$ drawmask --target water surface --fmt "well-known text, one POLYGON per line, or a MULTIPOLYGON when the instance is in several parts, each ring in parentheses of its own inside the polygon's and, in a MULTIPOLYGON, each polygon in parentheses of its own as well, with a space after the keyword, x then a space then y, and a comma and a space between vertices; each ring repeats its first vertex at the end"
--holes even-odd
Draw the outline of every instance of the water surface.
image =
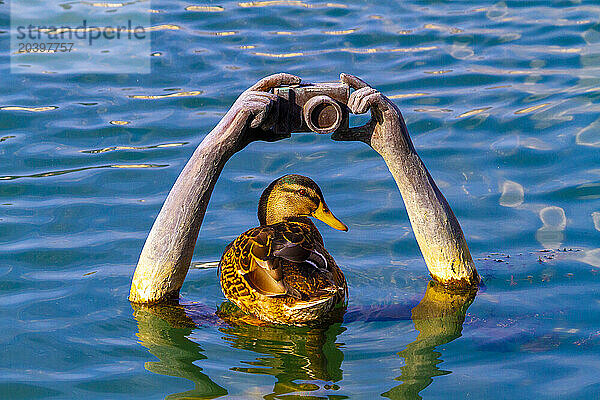
MULTIPOLYGON (((598 152, 600 145, 600 8, 594 1, 482 2, 409 1, 347 2, 271 1, 202 3, 154 0, 152 6, 152 74, 10 74, 7 46, 2 47, 0 110, 0 395, 4 399, 263 398, 519 399, 590 399, 599 397, 600 333, 600 170, 598 152), (475 299, 454 299, 456 308, 429 315, 416 305, 424 298, 429 278, 396 186, 380 157, 361 144, 332 142, 327 135, 303 134, 272 144, 254 143, 229 161, 214 191, 193 257, 197 265, 219 259, 225 244, 256 223, 256 206, 263 187, 285 173, 302 173, 319 183, 332 210, 351 228, 346 234, 318 223, 327 246, 345 272, 351 291, 346 321, 324 329, 230 326, 205 317, 223 303, 214 268, 191 268, 181 294, 198 311, 187 316, 179 309, 134 310, 127 300, 130 280, 143 243, 168 191, 194 149, 242 91, 262 76, 281 71, 295 73, 310 81, 336 80, 340 72, 355 73, 393 99, 402 111, 416 147, 458 217, 485 284, 475 299)), ((84 15, 93 3, 73 0, 69 10, 84 15)), ((429 290, 423 304, 445 297, 429 290)), ((56 2, 47 12, 60 13, 65 9, 56 2)), ((6 43, 9 33, 3 27, 0 37, 6 43)), ((123 7, 106 7, 106 12, 118 12, 123 7)), ((7 11, 0 16, 8 28, 7 11)))

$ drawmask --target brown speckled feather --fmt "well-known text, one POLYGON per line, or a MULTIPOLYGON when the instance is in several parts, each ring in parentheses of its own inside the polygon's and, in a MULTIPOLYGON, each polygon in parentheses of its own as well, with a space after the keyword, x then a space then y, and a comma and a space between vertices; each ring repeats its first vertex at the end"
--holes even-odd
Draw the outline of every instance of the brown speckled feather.
POLYGON ((344 276, 334 260, 324 248, 322 238, 314 224, 308 218, 300 218, 296 221, 290 221, 254 228, 242 234, 225 250, 220 263, 220 274, 221 286, 225 296, 244 311, 267 321, 301 324, 318 318, 329 311, 345 298, 347 288, 344 276))

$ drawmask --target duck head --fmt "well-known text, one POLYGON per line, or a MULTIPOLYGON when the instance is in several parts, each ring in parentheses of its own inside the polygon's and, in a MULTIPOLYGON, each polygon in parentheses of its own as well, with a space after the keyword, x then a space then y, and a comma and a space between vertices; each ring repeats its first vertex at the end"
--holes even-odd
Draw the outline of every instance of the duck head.
POLYGON ((319 186, 311 179, 301 175, 292 174, 280 177, 269 185, 262 194, 259 204, 258 213, 258 217, 261 225, 269 225, 299 217, 313 217, 322 221, 337 230, 347 231, 348 227, 333 215, 326 204, 319 186))

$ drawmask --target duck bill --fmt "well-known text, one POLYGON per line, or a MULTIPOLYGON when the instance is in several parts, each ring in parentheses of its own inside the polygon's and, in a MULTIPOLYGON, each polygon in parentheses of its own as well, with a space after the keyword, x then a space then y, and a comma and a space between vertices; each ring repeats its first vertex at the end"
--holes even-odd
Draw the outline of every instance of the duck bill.
POLYGON ((343 231, 348 231, 348 227, 342 222, 334 216, 324 203, 325 202, 321 201, 316 211, 311 215, 320 220, 335 229, 343 231))

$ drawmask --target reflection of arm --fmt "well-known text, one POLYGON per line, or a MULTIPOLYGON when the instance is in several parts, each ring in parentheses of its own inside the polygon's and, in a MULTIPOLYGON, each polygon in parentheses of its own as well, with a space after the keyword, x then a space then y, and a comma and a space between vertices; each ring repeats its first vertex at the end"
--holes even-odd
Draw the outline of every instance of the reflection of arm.
POLYGON ((476 294, 476 290, 465 292, 450 291, 433 281, 430 281, 423 299, 412 311, 412 318, 416 328, 419 333, 416 339, 398 354, 405 359, 405 365, 401 367, 402 375, 396 379, 402 381, 402 384, 383 394, 386 397, 393 399, 420 399, 418 393, 431 384, 433 377, 450 373, 437 367, 443 361, 439 358, 442 354, 434 349, 438 346, 446 344, 461 336, 462 328, 466 313, 476 294))
POLYGON ((260 139, 276 139, 268 136, 260 129, 277 97, 273 94, 265 92, 272 87, 284 84, 298 83, 301 79, 287 74, 276 74, 262 80, 241 95, 221 121, 204 139, 195 151, 173 186, 154 224, 142 250, 133 279, 129 298, 131 302, 151 304, 178 297, 179 291, 187 274, 202 221, 213 189, 224 165, 231 156, 252 141, 260 139))
POLYGON ((202 369, 194 364, 197 360, 205 359, 202 348, 197 344, 187 338, 195 326, 194 322, 185 314, 183 307, 179 306, 163 306, 147 307, 134 304, 134 317, 137 321, 139 333, 137 335, 142 345, 148 349, 160 361, 146 363, 144 368, 154 373, 164 375, 185 378, 195 383, 194 391, 171 395, 166 398, 214 398, 228 394, 226 390, 214 382, 206 375, 202 373, 202 369))
POLYGON ((353 113, 361 114, 371 110, 372 118, 365 126, 332 136, 333 140, 358 140, 366 143, 382 156, 394 178, 401 193, 416 238, 431 275, 437 280, 447 285, 458 287, 477 286, 479 279, 462 231, 457 219, 414 148, 401 113, 395 105, 388 98, 359 79, 342 73, 341 79, 355 89, 349 98, 348 105, 353 113))

